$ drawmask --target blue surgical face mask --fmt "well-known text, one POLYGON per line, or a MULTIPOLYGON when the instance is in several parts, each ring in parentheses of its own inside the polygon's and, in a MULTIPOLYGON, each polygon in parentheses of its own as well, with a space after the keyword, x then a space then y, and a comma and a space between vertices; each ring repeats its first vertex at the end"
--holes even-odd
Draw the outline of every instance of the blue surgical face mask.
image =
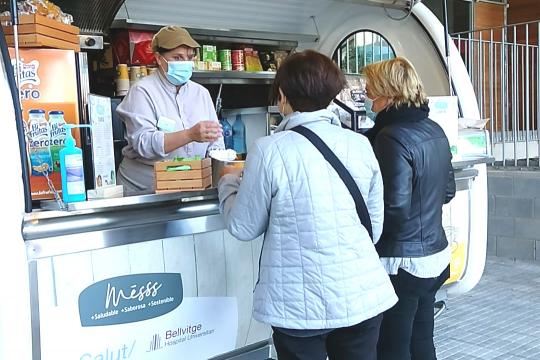
POLYGON ((164 59, 168 65, 168 70, 166 76, 168 80, 172 84, 176 86, 180 86, 185 84, 192 76, 194 65, 193 61, 168 61, 164 59))
POLYGON ((366 112, 366 116, 370 118, 371 120, 375 121, 376 115, 377 117, 377 112, 372 111, 373 103, 376 99, 373 100, 365 96, 364 105, 366 112))

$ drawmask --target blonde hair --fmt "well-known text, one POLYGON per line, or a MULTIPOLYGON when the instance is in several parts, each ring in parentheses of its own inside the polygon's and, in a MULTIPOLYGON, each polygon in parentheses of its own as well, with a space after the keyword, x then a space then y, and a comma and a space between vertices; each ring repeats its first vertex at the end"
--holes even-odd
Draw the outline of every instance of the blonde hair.
POLYGON ((398 107, 405 104, 409 106, 414 106, 419 107, 427 102, 427 96, 425 92, 421 81, 413 65, 406 59, 402 57, 396 57, 396 58, 371 64, 364 67, 363 72, 367 79, 371 98, 384 97, 388 98, 390 102, 390 106, 398 107))

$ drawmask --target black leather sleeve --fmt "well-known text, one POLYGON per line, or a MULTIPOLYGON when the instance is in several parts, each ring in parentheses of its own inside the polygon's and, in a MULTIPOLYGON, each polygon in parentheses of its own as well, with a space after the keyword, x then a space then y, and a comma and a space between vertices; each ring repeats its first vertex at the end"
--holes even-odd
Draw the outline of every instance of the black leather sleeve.
POLYGON ((413 177, 412 160, 410 153, 404 146, 395 139, 381 133, 377 138, 375 145, 375 153, 379 162, 384 186, 384 201, 385 207, 383 233, 395 232, 404 224, 404 220, 407 219, 410 213, 412 193, 412 181, 413 177))
POLYGON ((455 196, 456 192, 456 188, 454 172, 453 166, 451 162, 450 161, 449 167, 449 171, 448 182, 446 190, 446 195, 444 203, 446 204, 450 202, 455 196))

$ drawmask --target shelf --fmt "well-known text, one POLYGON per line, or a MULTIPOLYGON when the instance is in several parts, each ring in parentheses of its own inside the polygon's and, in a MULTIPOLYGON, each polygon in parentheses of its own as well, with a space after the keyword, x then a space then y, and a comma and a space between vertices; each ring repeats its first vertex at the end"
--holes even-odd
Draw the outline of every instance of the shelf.
MULTIPOLYGON (((136 196, 128 196, 117 198, 100 199, 87 201, 70 203, 66 204, 67 212, 88 212, 95 213, 114 210, 121 208, 146 206, 145 207, 161 205, 168 202, 172 202, 176 204, 207 200, 213 200, 217 199, 217 189, 208 189, 197 191, 187 191, 165 194, 152 194, 136 196)), ((33 220, 42 218, 68 216, 65 211, 56 213, 44 212, 37 212, 32 214, 33 220)), ((40 201, 40 206, 42 210, 56 211, 60 211, 58 203, 53 200, 40 201)))
POLYGON ((250 107, 250 108, 228 109, 222 109, 222 115, 225 117, 230 117, 238 115, 253 115, 266 114, 270 112, 270 107, 250 107))
MULTIPOLYGON (((211 42, 234 44, 255 45, 274 48, 289 51, 295 49, 299 43, 309 43, 318 41, 318 36, 314 34, 301 34, 279 33, 247 30, 227 29, 210 29, 190 28, 186 28, 194 39, 203 42, 211 42)), ((126 29, 141 30, 157 32, 160 28, 167 24, 160 24, 152 23, 130 19, 118 19, 113 21, 111 28, 116 29, 126 29)))
POLYGON ((224 84, 247 85, 267 85, 272 84, 275 76, 275 72, 255 72, 233 71, 194 71, 193 73, 192 80, 201 84, 224 84))
POLYGON ((491 156, 487 155, 475 155, 471 156, 463 155, 457 159, 452 161, 453 167, 457 170, 464 169, 479 164, 489 164, 494 162, 495 158, 491 156))

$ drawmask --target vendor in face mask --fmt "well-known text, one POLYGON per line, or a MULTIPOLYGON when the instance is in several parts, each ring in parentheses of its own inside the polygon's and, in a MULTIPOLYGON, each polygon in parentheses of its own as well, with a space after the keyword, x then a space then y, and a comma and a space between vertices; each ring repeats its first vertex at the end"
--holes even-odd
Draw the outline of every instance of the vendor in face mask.
POLYGON ((117 183, 124 185, 125 196, 154 193, 154 162, 179 157, 191 157, 196 156, 205 157, 209 149, 224 149, 222 130, 217 118, 214 105, 208 91, 200 85, 190 80, 194 66, 196 48, 200 47, 185 29, 175 26, 168 26, 161 29, 152 39, 152 47, 158 67, 157 71, 134 84, 122 102, 117 108, 118 114, 125 124, 127 145, 122 151, 123 159, 118 169, 117 183))

